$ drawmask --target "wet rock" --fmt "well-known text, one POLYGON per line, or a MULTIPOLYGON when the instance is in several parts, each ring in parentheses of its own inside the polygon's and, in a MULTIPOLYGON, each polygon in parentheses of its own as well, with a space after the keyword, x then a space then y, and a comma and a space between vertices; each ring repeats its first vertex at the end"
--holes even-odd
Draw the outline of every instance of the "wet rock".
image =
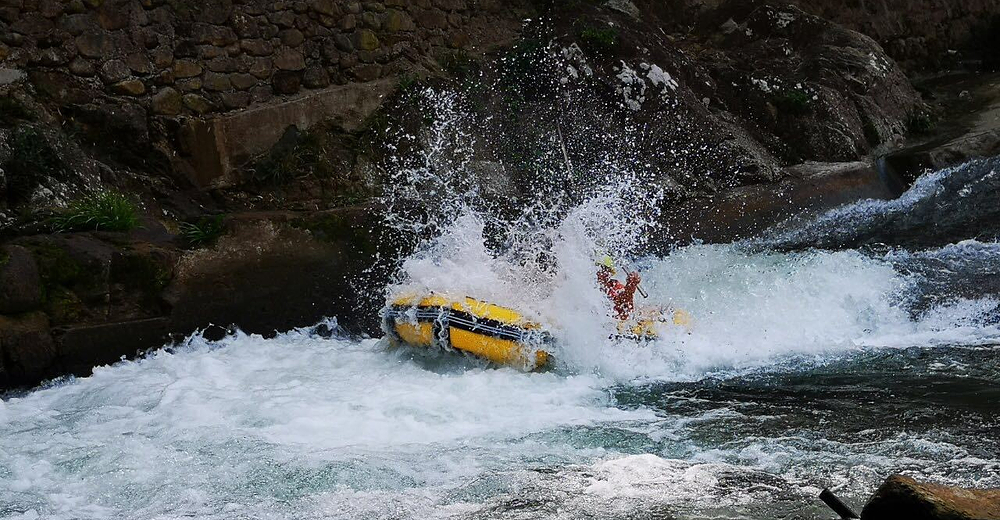
POLYGON ((69 327, 59 332, 55 339, 59 354, 58 361, 63 371, 82 376, 90 375, 93 367, 116 363, 124 357, 134 357, 140 352, 166 344, 169 339, 169 320, 165 317, 150 318, 111 323, 69 327))
POLYGON ((36 262, 33 256, 27 249, 14 245, 0 248, 0 314, 16 314, 30 311, 38 308, 42 301, 42 293, 41 280, 36 262))
POLYGON ((243 50, 248 54, 252 56, 269 56, 273 54, 274 50, 270 43, 263 40, 243 40, 240 45, 243 50))
POLYGON ((154 113, 161 115, 178 115, 183 109, 183 103, 181 94, 173 88, 168 87, 160 90, 151 98, 151 106, 154 113))
POLYGON ((660 217, 664 232, 657 237, 658 246, 696 241, 711 243, 724 243, 757 237, 766 230, 795 218, 805 218, 850 203, 865 199, 892 199, 896 194, 885 183, 873 166, 865 162, 833 163, 808 163, 786 168, 781 182, 739 187, 708 200, 696 197, 668 206, 660 217))
POLYGON ((255 221, 247 214, 244 222, 230 221, 231 230, 211 249, 197 251, 181 259, 176 276, 164 294, 172 307, 171 322, 174 330, 189 330, 209 324, 236 324, 246 332, 265 333, 288 329, 289 324, 315 323, 324 316, 346 316, 351 307, 359 304, 350 297, 316 298, 319 293, 328 293, 330 284, 338 284, 364 267, 350 263, 351 255, 371 254, 371 223, 367 210, 351 208, 318 215, 294 228, 286 223, 270 221, 255 221), (236 300, 214 298, 216 287, 227 287, 229 291, 244 296, 236 300), (316 235, 328 229, 331 233, 323 240, 318 240, 316 235), (280 296, 283 305, 270 305, 280 296), (298 276, 302 272, 310 272, 308 277, 298 276))
POLYGON ((0 316, 0 357, 4 362, 1 368, 0 383, 6 383, 4 386, 33 385, 51 373, 57 353, 49 328, 49 318, 41 311, 29 314, 16 316, 0 316))
POLYGON ((917 481, 912 478, 900 475, 893 475, 888 478, 876 492, 862 511, 862 520, 876 520, 904 518, 911 520, 1000 520, 1000 489, 976 489, 955 487, 917 481))

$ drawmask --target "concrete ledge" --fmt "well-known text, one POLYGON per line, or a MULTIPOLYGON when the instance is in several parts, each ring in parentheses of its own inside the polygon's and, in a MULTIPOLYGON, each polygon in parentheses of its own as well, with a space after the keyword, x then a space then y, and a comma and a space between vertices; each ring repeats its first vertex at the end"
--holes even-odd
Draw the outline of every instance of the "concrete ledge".
POLYGON ((314 92, 280 103, 263 105, 234 113, 206 119, 190 119, 182 126, 180 139, 190 154, 190 161, 194 171, 191 181, 200 188, 218 188, 240 183, 235 171, 254 157, 267 151, 276 143, 290 126, 305 130, 318 123, 328 121, 348 132, 356 131, 363 127, 365 120, 379 108, 384 98, 395 89, 395 80, 391 79, 337 86, 314 92))

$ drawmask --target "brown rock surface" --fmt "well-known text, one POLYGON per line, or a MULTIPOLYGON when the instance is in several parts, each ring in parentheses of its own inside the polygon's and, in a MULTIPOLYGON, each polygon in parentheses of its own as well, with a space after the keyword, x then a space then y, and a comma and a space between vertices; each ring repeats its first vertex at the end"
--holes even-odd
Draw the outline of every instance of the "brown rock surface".
POLYGON ((1000 489, 976 489, 955 487, 917 481, 912 478, 900 475, 894 475, 889 477, 875 493, 861 513, 862 520, 1000 520, 1000 489))
POLYGON ((36 262, 28 250, 19 246, 11 245, 0 248, 0 314, 17 314, 33 310, 41 306, 42 294, 41 280, 36 262))
POLYGON ((52 373, 52 366, 57 356, 57 352, 49 330, 49 320, 45 313, 37 312, 15 316, 0 316, 0 385, 7 386, 34 384, 52 373))

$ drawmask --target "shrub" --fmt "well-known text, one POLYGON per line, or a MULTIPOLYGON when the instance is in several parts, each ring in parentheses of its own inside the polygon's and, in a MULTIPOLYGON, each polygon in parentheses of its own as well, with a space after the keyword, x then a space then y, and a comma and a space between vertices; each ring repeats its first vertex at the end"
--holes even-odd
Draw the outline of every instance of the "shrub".
POLYGON ((419 85, 418 79, 414 74, 404 73, 398 78, 397 89, 401 94, 406 94, 416 89, 419 85))
POLYGON ((189 245, 195 247, 199 247, 213 243, 224 231, 223 215, 217 215, 213 217, 204 217, 193 223, 184 222, 180 224, 180 234, 189 245))
POLYGON ((138 210, 136 204, 128 196, 113 190, 102 190, 86 196, 70 204, 68 208, 52 220, 56 231, 68 231, 93 229, 115 231, 127 231, 135 228, 139 225, 138 210))
POLYGON ((584 47, 593 51, 602 52, 608 52, 614 50, 618 43, 618 33, 616 29, 612 27, 587 27, 579 32, 580 40, 584 47))
POLYGON ((331 177, 335 172, 335 166, 331 161, 324 142, 320 135, 321 130, 307 132, 291 138, 285 143, 279 142, 271 152, 258 161, 250 168, 253 180, 265 184, 280 184, 300 176, 311 174, 321 177, 331 177))
POLYGON ((802 115, 808 113, 810 109, 810 97, 808 93, 800 89, 786 90, 777 95, 775 101, 777 108, 782 111, 794 115, 802 115))
POLYGON ((907 119, 906 125, 909 132, 919 134, 925 134, 931 132, 936 126, 936 122, 933 117, 928 111, 918 110, 911 113, 907 119))
POLYGON ((42 132, 34 128, 28 127, 21 127, 13 132, 10 139, 11 153, 1 166, 8 174, 7 196, 8 202, 13 205, 28 199, 37 185, 41 177, 58 175, 64 168, 63 163, 42 132))

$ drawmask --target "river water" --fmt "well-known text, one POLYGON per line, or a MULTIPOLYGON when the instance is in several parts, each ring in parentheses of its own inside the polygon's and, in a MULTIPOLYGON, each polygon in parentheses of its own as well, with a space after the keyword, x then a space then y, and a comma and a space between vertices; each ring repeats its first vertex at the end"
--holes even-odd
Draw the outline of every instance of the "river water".
POLYGON ((96 369, 92 377, 62 380, 0 400, 0 517, 61 519, 558 518, 833 518, 815 497, 826 486, 859 508, 884 477, 896 472, 955 485, 1000 486, 1000 319, 996 294, 1000 246, 983 233, 982 204, 951 205, 947 241, 887 244, 871 237, 893 225, 909 230, 934 225, 936 203, 926 202, 954 188, 954 198, 996 189, 988 181, 999 168, 994 159, 926 175, 898 202, 864 201, 751 243, 687 246, 664 256, 637 260, 651 304, 683 307, 695 317, 692 329, 668 328, 657 342, 609 341, 608 303, 593 282, 593 248, 618 251, 646 235, 642 219, 629 212, 634 198, 626 182, 610 198, 592 197, 546 217, 505 223, 512 231, 498 246, 488 238, 496 221, 461 197, 441 206, 449 220, 408 259, 379 298, 403 291, 467 294, 524 310, 556 335, 555 367, 543 373, 524 373, 449 353, 390 347, 380 339, 322 335, 307 327, 269 339, 237 333, 214 343, 198 336, 140 359, 96 369))

